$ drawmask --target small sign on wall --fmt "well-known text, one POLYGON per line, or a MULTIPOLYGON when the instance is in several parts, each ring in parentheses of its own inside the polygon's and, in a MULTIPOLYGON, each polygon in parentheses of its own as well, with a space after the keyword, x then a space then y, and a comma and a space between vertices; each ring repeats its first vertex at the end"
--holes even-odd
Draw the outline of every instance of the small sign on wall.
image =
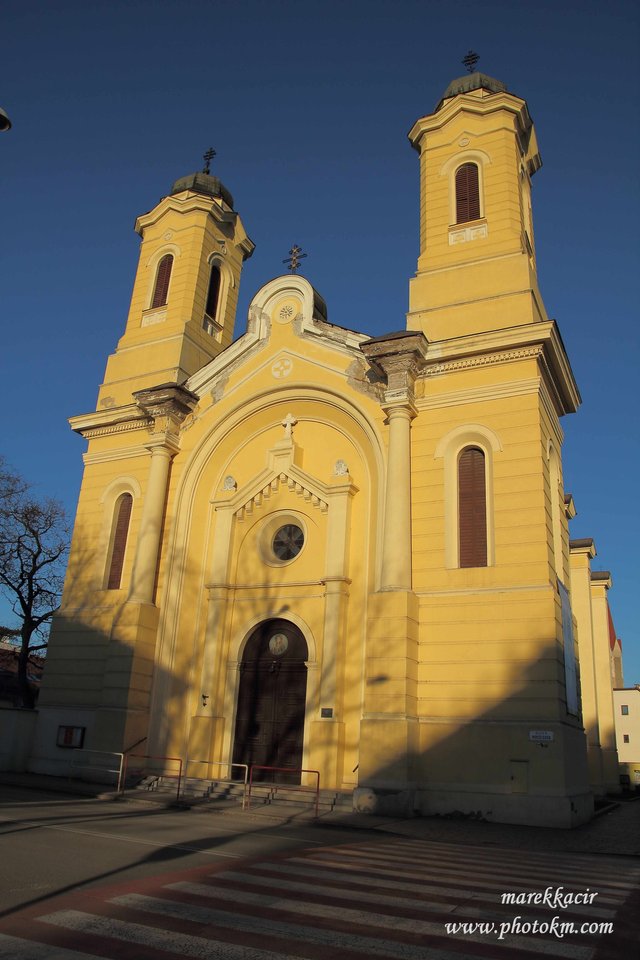
POLYGON ((554 732, 546 730, 529 730, 529 737, 530 741, 538 743, 548 743, 554 741, 554 732))
POLYGON ((86 727, 61 725, 58 727, 57 740, 57 747, 77 749, 82 748, 83 745, 86 727))

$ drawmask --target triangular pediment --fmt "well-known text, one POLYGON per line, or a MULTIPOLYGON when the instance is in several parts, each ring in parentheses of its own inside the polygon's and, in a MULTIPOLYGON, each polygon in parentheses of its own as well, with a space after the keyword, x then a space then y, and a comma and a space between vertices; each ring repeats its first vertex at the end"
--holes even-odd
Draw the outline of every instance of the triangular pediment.
POLYGON ((305 502, 324 513, 328 508, 328 503, 319 490, 317 481, 313 480, 301 470, 293 466, 287 471, 276 474, 266 471, 271 476, 262 476, 258 482, 254 483, 247 496, 244 490, 240 505, 233 511, 237 520, 241 521, 267 504, 271 497, 283 490, 287 490, 293 495, 300 498, 305 502))
POLYGON ((331 487, 311 476, 293 463, 293 444, 288 448, 291 455, 288 459, 284 445, 269 452, 269 466, 233 493, 232 477, 227 478, 226 486, 214 500, 217 509, 230 510, 236 518, 241 521, 266 505, 271 498, 284 490, 322 512, 327 512, 331 487))

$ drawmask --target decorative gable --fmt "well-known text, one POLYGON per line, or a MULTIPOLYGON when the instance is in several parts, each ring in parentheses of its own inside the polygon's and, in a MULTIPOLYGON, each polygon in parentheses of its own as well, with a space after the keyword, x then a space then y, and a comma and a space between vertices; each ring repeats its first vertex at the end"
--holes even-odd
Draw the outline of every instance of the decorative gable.
POLYGON ((310 483, 301 470, 296 469, 296 475, 284 472, 272 477, 268 483, 248 498, 234 513, 235 518, 240 521, 253 514, 255 510, 261 508, 264 502, 284 487, 324 513, 328 508, 327 500, 322 497, 313 489, 310 483))

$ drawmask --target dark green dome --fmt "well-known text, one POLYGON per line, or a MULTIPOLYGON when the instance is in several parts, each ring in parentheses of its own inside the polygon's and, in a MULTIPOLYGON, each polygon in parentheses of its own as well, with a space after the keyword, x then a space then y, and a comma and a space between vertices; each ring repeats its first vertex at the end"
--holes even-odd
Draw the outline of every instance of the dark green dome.
POLYGON ((205 195, 222 199, 229 207, 233 209, 233 197, 222 183, 219 178, 203 172, 197 172, 176 180, 171 189, 170 196, 187 190, 205 195))
POLYGON ((472 73, 468 73, 452 81, 448 86, 443 95, 442 99, 438 105, 438 109, 444 100, 479 89, 485 89, 493 93, 506 92, 507 88, 505 84, 498 80, 480 72, 477 71, 472 73))

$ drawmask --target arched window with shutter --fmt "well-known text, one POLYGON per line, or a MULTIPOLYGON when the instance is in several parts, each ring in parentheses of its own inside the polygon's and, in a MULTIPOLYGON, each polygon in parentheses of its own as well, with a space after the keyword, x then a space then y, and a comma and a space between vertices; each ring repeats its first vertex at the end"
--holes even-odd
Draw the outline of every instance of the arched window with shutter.
POLYGON ((459 540, 459 567, 487 567, 487 520, 485 455, 483 450, 477 447, 470 446, 463 449, 458 459, 458 518, 459 540))
POLYGON ((464 223, 468 221, 479 219, 481 215, 480 209, 479 175, 478 166, 474 163, 467 162, 461 165, 456 172, 455 177, 456 223, 464 223))
POLYGON ((554 445, 549 441, 548 455, 549 467, 549 489, 551 512, 553 559, 555 572, 560 581, 565 582, 563 547, 563 524, 564 492, 562 488, 559 457, 554 445))
POLYGON ((151 304, 151 308, 157 308, 166 305, 168 296, 168 292, 174 257, 170 254, 166 254, 160 260, 157 268, 155 284, 151 304))
POLYGON ((113 525, 106 588, 115 590, 120 589, 132 507, 134 499, 130 493, 123 493, 116 500, 113 517, 113 525))
POLYGON ((211 268, 205 311, 206 316, 205 323, 206 327, 206 319, 212 320, 217 323, 217 316, 219 303, 221 284, 221 274, 220 267, 214 263, 211 268))

